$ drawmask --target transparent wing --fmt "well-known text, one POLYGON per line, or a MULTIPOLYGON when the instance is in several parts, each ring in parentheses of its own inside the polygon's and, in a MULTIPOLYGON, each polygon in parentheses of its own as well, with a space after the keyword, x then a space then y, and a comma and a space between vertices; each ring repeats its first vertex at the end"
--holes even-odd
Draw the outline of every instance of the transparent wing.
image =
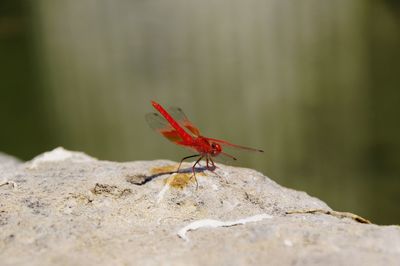
POLYGON ((182 109, 178 107, 170 107, 168 110, 171 116, 182 126, 188 130, 195 136, 200 136, 200 132, 198 128, 191 123, 190 121, 184 113, 182 109))
POLYGON ((251 151, 261 152, 265 152, 263 150, 259 149, 252 148, 244 146, 234 144, 224 140, 215 139, 211 138, 206 138, 207 140, 211 142, 215 142, 219 144, 225 146, 223 145, 227 146, 240 149, 251 151))
POLYGON ((170 141, 175 143, 180 145, 183 140, 182 138, 176 130, 170 125, 166 119, 159 114, 157 113, 146 113, 145 118, 150 127, 157 132, 166 138, 170 141))

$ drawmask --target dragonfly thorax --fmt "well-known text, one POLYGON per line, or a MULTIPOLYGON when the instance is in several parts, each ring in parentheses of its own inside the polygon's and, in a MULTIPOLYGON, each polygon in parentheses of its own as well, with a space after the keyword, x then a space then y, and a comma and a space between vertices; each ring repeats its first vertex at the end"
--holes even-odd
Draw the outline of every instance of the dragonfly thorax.
POLYGON ((207 138, 200 136, 195 139, 196 146, 196 150, 200 153, 206 155, 204 154, 208 154, 212 156, 217 156, 220 152, 221 154, 222 149, 221 145, 215 142, 209 141, 207 138))

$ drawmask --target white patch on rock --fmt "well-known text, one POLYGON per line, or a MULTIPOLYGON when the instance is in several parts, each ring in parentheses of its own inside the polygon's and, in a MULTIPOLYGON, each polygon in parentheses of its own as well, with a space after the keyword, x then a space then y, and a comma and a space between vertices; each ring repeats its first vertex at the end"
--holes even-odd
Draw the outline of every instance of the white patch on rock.
POLYGON ((56 162, 60 161, 69 160, 73 162, 90 162, 96 160, 95 158, 89 156, 82 152, 78 152, 70 151, 67 150, 62 147, 59 147, 53 150, 39 155, 29 162, 28 163, 28 168, 33 169, 38 168, 39 165, 43 163, 56 162))
POLYGON ((169 180, 173 180, 173 176, 177 175, 176 174, 176 173, 172 175, 170 179, 168 179, 166 183, 160 192, 158 193, 157 198, 157 204, 158 204, 163 200, 165 193, 169 190, 170 186, 170 182, 172 182, 169 180))
POLYGON ((186 226, 180 230, 177 233, 179 237, 187 241, 189 241, 189 240, 186 236, 186 232, 196 230, 200 228, 206 228, 227 227, 245 224, 251 222, 257 222, 265 219, 269 219, 273 218, 273 216, 266 214, 260 214, 254 216, 248 217, 234 221, 225 221, 225 222, 217 220, 209 219, 204 219, 193 222, 186 226))
POLYGON ((294 246, 293 245, 292 241, 291 241, 287 239, 284 240, 284 245, 290 247, 294 246))

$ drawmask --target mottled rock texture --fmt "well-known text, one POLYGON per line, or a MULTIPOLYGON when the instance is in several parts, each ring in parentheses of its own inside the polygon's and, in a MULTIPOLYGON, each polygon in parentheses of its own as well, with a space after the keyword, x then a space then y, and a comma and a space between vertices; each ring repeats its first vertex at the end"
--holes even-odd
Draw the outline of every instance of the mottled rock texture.
POLYGON ((23 164, 5 155, 0 155, 0 265, 7 265, 334 265, 400 265, 400 226, 378 226, 354 215, 332 211, 325 203, 302 192, 284 188, 260 173, 253 170, 220 165, 215 174, 200 168, 197 174, 198 189, 189 174, 171 175, 176 163, 168 161, 141 161, 121 163, 97 160, 82 153, 75 153, 59 148, 23 164), (199 227, 185 232, 186 239, 178 236, 178 231, 192 223, 199 227))

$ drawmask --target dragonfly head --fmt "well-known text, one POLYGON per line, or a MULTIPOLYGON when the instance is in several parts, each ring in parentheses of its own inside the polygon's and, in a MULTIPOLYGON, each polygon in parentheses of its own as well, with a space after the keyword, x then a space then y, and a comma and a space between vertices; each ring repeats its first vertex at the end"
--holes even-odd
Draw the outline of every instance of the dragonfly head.
POLYGON ((223 151, 222 150, 222 149, 220 144, 213 142, 211 142, 211 149, 212 147, 211 154, 212 156, 216 156, 223 151))

